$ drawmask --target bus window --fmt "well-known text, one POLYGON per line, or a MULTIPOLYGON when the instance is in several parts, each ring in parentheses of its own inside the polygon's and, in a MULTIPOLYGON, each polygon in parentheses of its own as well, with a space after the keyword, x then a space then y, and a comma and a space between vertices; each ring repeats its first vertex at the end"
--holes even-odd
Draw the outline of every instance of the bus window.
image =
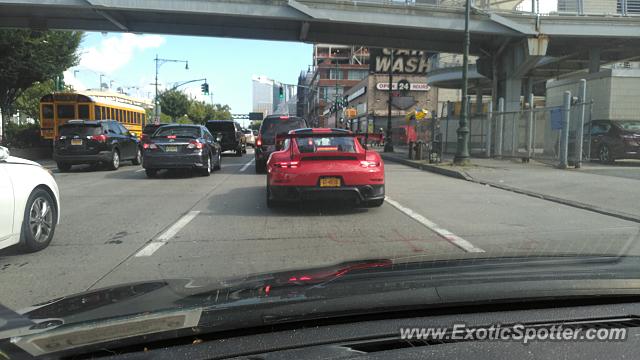
POLYGON ((103 119, 102 114, 102 107, 96 105, 94 110, 95 112, 95 120, 101 120, 103 119))
POLYGON ((127 123, 131 123, 131 113, 129 111, 125 111, 126 115, 126 117, 125 115, 126 121, 127 123))
POLYGON ((80 119, 89 120, 90 118, 89 109, 89 105, 83 104, 79 104, 78 107, 78 118, 80 119))
POLYGON ((52 119, 54 118, 54 114, 53 105, 51 104, 45 104, 43 105, 42 106, 42 115, 43 119, 52 119))
POLYGON ((71 119, 75 118, 75 109, 74 105, 57 105, 57 116, 58 118, 67 119, 71 119))

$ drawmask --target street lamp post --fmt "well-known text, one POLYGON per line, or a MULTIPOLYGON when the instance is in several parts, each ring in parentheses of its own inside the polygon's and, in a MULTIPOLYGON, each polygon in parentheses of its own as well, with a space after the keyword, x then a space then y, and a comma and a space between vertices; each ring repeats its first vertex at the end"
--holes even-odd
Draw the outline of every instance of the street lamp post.
POLYGON ((469 160, 469 147, 468 108, 467 109, 468 93, 468 66, 469 58, 470 36, 469 26, 470 16, 470 0, 466 0, 465 13, 465 26, 463 50, 463 62, 462 77, 463 77, 461 110, 459 125, 457 132, 457 149, 454 159, 454 163, 458 165, 465 165, 469 160))
POLYGON ((154 118, 158 118, 160 114, 158 112, 158 75, 160 66, 168 62, 185 63, 185 70, 189 69, 187 60, 181 60, 167 59, 159 58, 156 53, 155 62, 155 88, 154 111, 154 118))
POLYGON ((99 77, 100 75, 99 82, 100 80, 99 88, 101 92, 103 89, 103 80, 104 74, 100 74, 99 77))
POLYGON ((388 106, 387 129, 387 133, 384 148, 384 152, 394 152, 394 148, 392 142, 392 94, 393 76, 394 54, 394 49, 391 49, 390 61, 389 72, 388 106))

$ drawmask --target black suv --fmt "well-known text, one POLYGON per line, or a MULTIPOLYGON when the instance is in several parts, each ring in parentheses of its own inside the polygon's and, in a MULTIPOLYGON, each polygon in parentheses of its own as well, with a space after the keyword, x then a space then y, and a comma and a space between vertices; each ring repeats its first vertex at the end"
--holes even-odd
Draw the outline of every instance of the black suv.
POLYGON ((266 172, 266 163, 271 153, 276 150, 275 140, 277 135, 282 134, 286 134, 291 130, 299 129, 308 127, 306 122, 303 118, 284 115, 270 115, 263 120, 256 140, 255 151, 255 169, 256 173, 262 173, 266 172))
POLYGON ((222 138, 220 142, 223 151, 227 151, 230 150, 235 151, 237 156, 240 156, 244 153, 246 153, 246 143, 244 134, 240 125, 236 122, 232 120, 211 120, 206 122, 206 127, 213 136, 222 138))
POLYGON ((111 120, 90 121, 80 120, 71 120, 59 127, 58 136, 55 140, 53 157, 60 171, 68 171, 74 164, 92 164, 105 163, 112 170, 118 169, 122 160, 131 160, 134 165, 139 165, 141 161, 141 152, 139 146, 139 141, 135 135, 131 133, 119 122, 111 120))

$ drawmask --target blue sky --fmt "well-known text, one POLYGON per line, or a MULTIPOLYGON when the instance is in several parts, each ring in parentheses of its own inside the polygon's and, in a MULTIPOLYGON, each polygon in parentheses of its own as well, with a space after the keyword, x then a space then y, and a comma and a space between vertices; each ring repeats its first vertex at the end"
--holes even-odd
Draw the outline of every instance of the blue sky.
MULTIPOLYGON (((113 86, 114 91, 117 87, 131 87, 129 90, 132 96, 153 97, 155 67, 153 59, 157 53, 162 58, 189 60, 189 70, 184 70, 184 64, 174 63, 166 63, 160 67, 159 83, 171 86, 175 82, 201 78, 206 78, 213 93, 213 103, 230 104, 233 113, 247 113, 251 111, 252 85, 252 75, 263 75, 282 82, 295 84, 301 71, 306 69, 312 62, 312 45, 302 43, 246 40, 219 38, 179 36, 87 33, 81 47, 81 58, 80 65, 70 69, 65 74, 65 80, 78 89, 91 88, 99 88, 100 74, 104 74, 103 82, 113 86)), ((195 83, 181 88, 186 92, 204 100, 210 101, 209 97, 200 95, 200 83, 195 83)))

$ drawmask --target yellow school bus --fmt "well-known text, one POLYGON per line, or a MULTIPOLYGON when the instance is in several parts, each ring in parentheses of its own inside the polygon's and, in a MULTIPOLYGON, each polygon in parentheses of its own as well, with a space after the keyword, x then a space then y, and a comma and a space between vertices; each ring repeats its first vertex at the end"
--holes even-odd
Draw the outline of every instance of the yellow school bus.
POLYGON ((54 93, 43 96, 40 101, 41 135, 43 139, 55 139, 58 134, 58 127, 73 119, 94 120, 100 120, 107 119, 119 121, 131 132, 140 137, 146 120, 145 102, 122 94, 97 91, 87 91, 85 92, 66 92, 54 93))

